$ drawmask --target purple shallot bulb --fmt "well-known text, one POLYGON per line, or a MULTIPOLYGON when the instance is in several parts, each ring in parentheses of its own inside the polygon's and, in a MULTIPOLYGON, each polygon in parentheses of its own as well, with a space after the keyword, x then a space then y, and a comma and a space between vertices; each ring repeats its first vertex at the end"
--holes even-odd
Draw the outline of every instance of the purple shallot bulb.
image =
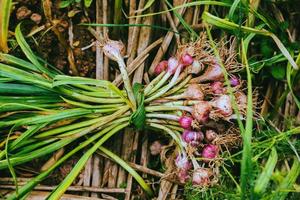
POLYGON ((184 130, 183 135, 182 133, 182 137, 183 141, 192 146, 196 147, 200 145, 204 138, 204 134, 202 132, 198 131, 199 132, 188 130, 184 130))
POLYGON ((162 62, 158 63, 154 70, 154 74, 157 75, 158 75, 162 72, 166 70, 168 66, 168 61, 164 60, 165 61, 160 61, 162 62))
POLYGON ((202 151, 202 157, 203 157, 205 162, 207 162, 217 157, 219 153, 219 149, 218 146, 210 144, 209 144, 205 146, 202 151))
POLYGON ((192 125, 193 118, 188 116, 183 116, 179 118, 179 123, 182 128, 187 129, 191 129, 191 125, 192 125))
POLYGON ((212 175, 211 169, 205 168, 199 167, 201 168, 197 168, 193 173, 192 178, 192 183, 194 186, 205 187, 209 186, 210 184, 210 179, 211 173, 212 175))

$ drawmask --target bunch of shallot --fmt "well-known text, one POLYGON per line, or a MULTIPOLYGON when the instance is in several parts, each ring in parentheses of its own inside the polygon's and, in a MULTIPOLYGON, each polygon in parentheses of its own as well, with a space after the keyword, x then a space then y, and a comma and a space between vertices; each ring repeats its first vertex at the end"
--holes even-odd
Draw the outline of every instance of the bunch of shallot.
POLYGON ((213 184, 216 176, 217 176, 215 168, 219 166, 221 160, 221 150, 222 146, 217 142, 221 135, 226 135, 223 131, 211 126, 212 122, 222 124, 226 127, 234 126, 237 116, 244 120, 247 101, 247 95, 242 91, 244 81, 235 73, 241 66, 237 61, 232 59, 228 62, 226 56, 231 57, 223 53, 223 58, 219 59, 212 54, 204 40, 205 45, 198 45, 194 43, 180 47, 178 53, 167 60, 161 61, 154 70, 156 77, 145 89, 145 97, 148 124, 154 126, 154 122, 159 123, 172 132, 171 136, 177 143, 179 147, 176 153, 175 164, 178 171, 178 179, 182 184, 191 181, 193 185, 201 187, 207 187, 213 184), (180 128, 174 128, 174 124, 172 121, 177 121, 180 128), (239 114, 235 113, 234 106, 237 106, 239 114))

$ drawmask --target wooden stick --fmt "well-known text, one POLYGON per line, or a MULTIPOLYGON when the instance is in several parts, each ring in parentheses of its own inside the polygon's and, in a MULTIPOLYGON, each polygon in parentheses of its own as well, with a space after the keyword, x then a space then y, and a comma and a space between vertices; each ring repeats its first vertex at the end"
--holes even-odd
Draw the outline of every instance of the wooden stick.
MULTIPOLYGON (((131 63, 135 57, 137 52, 138 42, 137 38, 139 38, 139 34, 140 28, 139 26, 134 26, 133 29, 131 36, 131 38, 129 38, 130 46, 130 48, 127 52, 129 56, 127 61, 127 65, 131 63)), ((141 10, 144 6, 145 2, 145 0, 140 0, 139 3, 138 10, 141 10)), ((141 19, 139 16, 138 19, 137 17, 133 23, 134 24, 139 24, 141 23, 141 19)), ((138 15, 142 14, 141 13, 141 11, 138 11, 137 14, 138 15)))
MULTIPOLYGON (((158 45, 162 43, 163 39, 161 38, 160 38, 154 42, 150 45, 137 57, 127 66, 127 70, 129 75, 131 75, 138 66, 137 66, 139 62, 140 64, 147 58, 144 56, 147 56, 149 52, 153 49, 158 45)), ((118 75, 113 82, 113 84, 117 85, 118 87, 123 81, 121 75, 118 75)))
MULTIPOLYGON (((104 79, 104 64, 103 66, 104 60, 104 54, 101 47, 98 45, 96 45, 96 79, 104 79)), ((102 20, 103 19, 102 12, 102 6, 100 0, 96 0, 96 23, 100 23, 99 24, 103 23, 102 20)), ((102 37, 103 37, 102 33, 102 27, 96 27, 96 33, 102 37)))
MULTIPOLYGON (((84 169, 83 178, 83 186, 87 186, 86 187, 90 186, 91 181, 92 165, 92 157, 90 157, 87 162, 84 169)), ((85 192, 81 195, 85 196, 89 196, 90 193, 89 192, 85 192)))
MULTIPOLYGON (((125 200, 129 200, 131 195, 132 181, 133 183, 132 176, 130 175, 128 175, 127 180, 127 184, 125 196, 125 200)), ((135 152, 137 151, 139 138, 139 132, 135 131, 134 133, 135 134, 134 139, 134 141, 132 147, 132 152, 135 152)), ((136 161, 136 153, 135 154, 134 153, 131 161, 134 162, 136 161)))
MULTIPOLYGON (((64 200, 106 200, 101 198, 88 197, 85 197, 77 195, 69 194, 65 194, 59 199, 64 200)), ((29 194, 30 195, 26 197, 26 200, 37 200, 46 199, 47 196, 49 196, 50 192, 43 192, 37 191, 33 191, 29 194)))
MULTIPOLYGON (((125 193, 125 189, 121 188, 99 188, 84 186, 70 186, 67 190, 67 191, 86 192, 106 193, 125 193)), ((39 185, 35 187, 35 190, 46 191, 51 191, 55 189, 57 187, 55 186, 49 186, 39 185)), ((0 188, 3 189, 10 189, 14 190, 16 189, 15 185, 0 185, 0 188)), ((20 186, 25 184, 23 183, 21 183, 20 186)))
MULTIPOLYGON (((124 161, 129 161, 131 158, 132 148, 132 144, 134 140, 134 133, 133 129, 129 128, 127 128, 124 130, 123 141, 121 155, 122 159, 126 160, 124 161)), ((118 186, 127 182, 127 175, 126 171, 122 168, 120 168, 118 174, 119 172, 119 176, 117 182, 118 186)))
MULTIPOLYGON (((169 31, 166 35, 161 46, 158 51, 154 59, 153 60, 149 70, 149 74, 152 75, 153 75, 155 67, 159 63, 166 52, 171 42, 174 35, 174 32, 169 31)), ((177 12, 181 15, 183 15, 185 9, 183 8, 182 8, 177 12)), ((176 17, 174 20, 174 21, 176 28, 179 24, 179 21, 176 17)))

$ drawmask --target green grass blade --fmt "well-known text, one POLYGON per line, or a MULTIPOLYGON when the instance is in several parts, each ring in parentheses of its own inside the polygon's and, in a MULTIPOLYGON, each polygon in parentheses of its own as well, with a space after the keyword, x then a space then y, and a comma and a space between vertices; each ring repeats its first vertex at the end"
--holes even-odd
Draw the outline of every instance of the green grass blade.
POLYGON ((0 83, 0 94, 5 94, 22 95, 49 95, 54 93, 52 92, 44 89, 33 85, 22 84, 6 83, 0 83))
POLYGON ((10 14, 12 6, 12 0, 1 0, 0 3, 0 40, 0 51, 7 53, 9 49, 7 45, 8 31, 9 26, 9 22, 10 14))
POLYGON ((9 64, 11 64, 16 65, 25 69, 27 69, 37 72, 39 72, 39 70, 36 66, 31 63, 24 60, 16 57, 14 56, 13 55, 0 53, 0 60, 9 64))
POLYGON ((12 79, 20 81, 26 83, 33 83, 35 86, 35 84, 39 86, 51 89, 52 88, 51 84, 49 80, 47 80, 41 76, 27 72, 23 70, 15 68, 11 66, 0 63, 0 77, 12 78, 12 79))
POLYGON ((256 183, 254 187, 254 192, 257 197, 261 196, 265 192, 271 177, 274 170, 276 166, 278 158, 277 152, 275 148, 273 147, 266 164, 262 172, 258 178, 257 177, 256 183))
POLYGON ((79 151, 100 137, 104 134, 111 130, 113 128, 117 126, 118 125, 114 125, 106 128, 95 134, 88 139, 84 141, 68 153, 66 154, 61 158, 53 165, 47 170, 43 172, 42 171, 39 175, 28 182, 23 186, 19 189, 19 193, 17 196, 16 192, 15 192, 11 194, 7 197, 7 200, 16 200, 21 198, 30 192, 34 187, 51 174, 54 169, 55 169, 77 152, 79 151))
POLYGON ((18 24, 15 30, 15 36, 18 43, 22 50, 26 56, 32 63, 34 65, 39 69, 39 71, 52 77, 55 75, 52 73, 39 62, 36 56, 32 51, 30 47, 26 41, 21 31, 21 24, 22 23, 18 24))
MULTIPOLYGON (((16 157, 10 156, 9 163, 10 161, 11 166, 13 166, 25 163, 33 160, 34 159, 47 155, 69 144, 77 138, 65 138, 60 140, 59 140, 49 145, 45 146, 41 148, 30 152, 31 153, 21 155, 16 157)), ((4 169, 8 167, 8 161, 6 160, 1 160, 0 163, 0 169, 4 169)))
POLYGON ((99 149, 105 154, 112 159, 128 172, 140 185, 146 192, 149 196, 153 196, 153 193, 150 187, 149 186, 138 173, 123 160, 118 156, 109 150, 102 146, 100 146, 99 149))
POLYGON ((253 120, 253 111, 252 90, 252 86, 251 73, 250 71, 244 44, 242 39, 242 55, 243 61, 245 65, 247 74, 247 108, 246 121, 245 130, 242 134, 243 142, 243 149, 241 165, 241 183, 242 199, 247 199, 247 191, 252 191, 251 187, 252 187, 252 163, 251 158, 252 160, 252 149, 251 142, 252 138, 253 120))
POLYGON ((127 18, 131 18, 144 17, 158 15, 164 14, 171 11, 177 10, 183 8, 192 7, 192 6, 209 5, 213 5, 226 7, 230 7, 231 5, 231 3, 227 3, 218 1, 195 1, 193 2, 185 3, 178 6, 174 7, 173 8, 158 12, 150 13, 134 16, 127 17, 127 18))
POLYGON ((98 148, 113 135, 130 124, 126 123, 123 123, 125 124, 118 125, 118 126, 114 128, 105 135, 95 144, 84 154, 73 168, 72 170, 67 176, 56 188, 47 198, 49 200, 55 200, 60 199, 60 198, 64 193, 67 189, 72 183, 78 175, 85 165, 87 161, 98 148))
POLYGON ((204 12, 202 16, 202 19, 206 22, 213 25, 217 26, 217 27, 226 29, 231 30, 241 30, 245 32, 254 33, 261 35, 268 36, 272 38, 282 53, 288 60, 294 68, 294 69, 298 69, 298 67, 296 63, 291 56, 288 51, 282 43, 277 36, 270 32, 263 29, 259 30, 257 29, 239 25, 229 21, 225 19, 222 19, 207 12, 204 12))
POLYGON ((235 11, 237 7, 240 2, 240 0, 234 0, 234 2, 233 2, 231 7, 230 8, 228 16, 229 20, 233 20, 233 16, 235 11))
POLYGON ((293 186, 300 174, 300 163, 299 161, 295 156, 293 164, 291 169, 287 175, 280 184, 273 195, 273 200, 282 200, 286 199, 287 195, 288 195, 289 191, 293 186))

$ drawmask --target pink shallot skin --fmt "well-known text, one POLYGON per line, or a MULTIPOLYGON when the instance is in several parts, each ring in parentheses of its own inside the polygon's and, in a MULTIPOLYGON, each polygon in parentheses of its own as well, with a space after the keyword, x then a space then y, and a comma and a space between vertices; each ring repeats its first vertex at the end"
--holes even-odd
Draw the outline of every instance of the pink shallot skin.
POLYGON ((188 130, 184 130, 183 135, 182 133, 182 137, 183 141, 192 146, 195 147, 199 146, 204 138, 204 134, 202 132, 198 131, 199 132, 188 130))
POLYGON ((193 57, 189 54, 188 53, 184 53, 186 54, 181 55, 180 59, 180 63, 184 66, 186 66, 191 65, 194 61, 193 57))
POLYGON ((200 76, 192 79, 191 82, 194 83, 200 83, 208 81, 222 81, 224 78, 223 70, 219 64, 215 63, 215 64, 208 66, 204 73, 200 76))
POLYGON ((170 57, 167 62, 168 62, 167 68, 167 72, 171 74, 174 74, 179 64, 178 60, 174 57, 170 57))
POLYGON ((212 108, 210 103, 206 101, 199 101, 198 103, 193 106, 193 111, 192 116, 193 114, 194 119, 198 120, 196 121, 202 124, 207 122, 209 118, 209 114, 212 108))
POLYGON ((188 170, 180 169, 179 168, 178 176, 179 182, 184 184, 185 183, 190 179, 190 174, 189 176, 188 170))
POLYGON ((176 166, 180 169, 187 170, 187 171, 191 169, 192 167, 192 165, 188 159, 187 155, 184 153, 185 154, 181 154, 177 155, 175 162, 176 166))
POLYGON ((198 84, 190 84, 185 92, 185 95, 187 99, 192 100, 203 100, 204 98, 204 93, 200 85, 198 84))
POLYGON ((205 187, 209 186, 211 181, 210 182, 210 177, 212 173, 211 169, 207 168, 203 168, 202 167, 195 169, 195 171, 193 172, 192 179, 192 183, 194 186, 205 187))
POLYGON ((166 70, 168 66, 168 61, 164 60, 165 61, 160 61, 162 62, 158 63, 154 70, 154 74, 157 75, 158 75, 162 72, 166 70))
POLYGON ((223 94, 227 91, 226 90, 223 85, 223 83, 219 81, 214 81, 216 82, 212 82, 210 85, 211 88, 210 88, 213 94, 220 95, 218 94, 223 94))
POLYGON ((219 150, 218 146, 210 144, 209 144, 205 146, 202 151, 202 156, 204 160, 204 162, 208 162, 213 159, 214 159, 218 156, 219 152, 219 150))
POLYGON ((159 155, 161 153, 162 149, 162 144, 158 141, 154 141, 150 146, 150 154, 154 156, 159 155))
POLYGON ((187 130, 191 129, 193 118, 188 116, 183 116, 179 118, 179 123, 182 128, 187 129, 189 129, 187 130))
POLYGON ((231 99, 229 95, 225 95, 225 94, 215 98, 214 100, 210 102, 211 106, 215 109, 216 113, 217 113, 225 117, 227 117, 233 114, 233 111, 231 103, 231 99))
POLYGON ((205 134, 205 138, 206 142, 211 142, 215 140, 218 136, 218 134, 213 130, 206 130, 205 134))

